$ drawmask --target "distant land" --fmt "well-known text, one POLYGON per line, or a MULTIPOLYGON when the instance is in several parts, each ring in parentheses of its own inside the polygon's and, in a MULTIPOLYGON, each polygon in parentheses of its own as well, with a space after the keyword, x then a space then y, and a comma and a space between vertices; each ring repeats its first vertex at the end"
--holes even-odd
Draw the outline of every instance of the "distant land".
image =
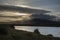
POLYGON ((43 26, 48 27, 60 27, 60 22, 47 20, 39 19, 32 19, 34 20, 26 21, 17 21, 11 22, 7 22, 3 23, 5 22, 0 22, 0 25, 8 25, 21 26, 40 26, 45 27, 43 26))

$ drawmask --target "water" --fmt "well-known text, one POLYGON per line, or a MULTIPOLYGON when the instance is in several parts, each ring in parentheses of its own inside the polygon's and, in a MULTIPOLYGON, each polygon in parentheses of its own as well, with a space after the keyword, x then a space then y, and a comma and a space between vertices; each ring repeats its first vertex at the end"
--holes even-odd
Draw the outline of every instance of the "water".
POLYGON ((35 26, 37 27, 27 26, 15 26, 15 29, 27 31, 31 32, 35 31, 33 30, 37 28, 39 29, 40 33, 44 35, 51 34, 56 37, 60 37, 60 27, 39 27, 35 26))

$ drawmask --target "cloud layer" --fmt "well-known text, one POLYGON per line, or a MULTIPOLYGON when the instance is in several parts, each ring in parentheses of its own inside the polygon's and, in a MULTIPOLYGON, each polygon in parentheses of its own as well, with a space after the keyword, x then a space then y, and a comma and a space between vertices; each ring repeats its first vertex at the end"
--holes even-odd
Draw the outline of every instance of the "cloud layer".
MULTIPOLYGON (((0 16, 4 15, 3 16, 7 16, 8 15, 8 16, 20 16, 20 15, 16 15, 20 13, 27 13, 29 15, 29 18, 32 13, 35 14, 38 13, 38 14, 42 14, 42 16, 41 15, 39 15, 39 17, 43 17, 43 18, 49 19, 49 18, 52 18, 53 20, 56 20, 56 19, 59 20, 60 19, 60 0, 0 0, 0 5, 26 5, 25 7, 16 7, 16 6, 11 6, 9 7, 9 6, 4 6, 2 7, 2 6, 0 6, 0 11, 5 11, 5 14, 4 13, 0 13, 0 16), (35 7, 34 9, 31 9, 32 7, 35 7), (36 7, 38 10, 35 10, 36 7), (15 13, 15 12, 19 12, 19 13, 15 13), (25 7, 28 6, 26 9, 25 7), (8 11, 7 13, 6 11, 8 11), (51 11, 51 13, 49 11, 51 11), (47 15, 45 15, 46 13, 47 15), (48 18, 46 16, 48 16, 48 18), (5 10, 6 9, 6 11, 5 10), (41 9, 39 10, 39 9, 41 9), (29 7, 29 8, 28 7, 29 7), (23 10, 23 11, 22 10, 23 10), (9 12, 10 11, 10 12, 9 12), (14 13, 13 12, 14 12, 14 13), (11 14, 10 13, 11 13, 11 14), (13 14, 12 13, 13 13, 13 14), (28 13, 29 13, 29 14, 28 13)), ((11 18, 16 21, 16 17, 10 17, 6 19, 8 19, 11 18)), ((20 18, 19 17, 17 17, 17 19, 19 18, 20 21, 20 18)), ((24 17, 24 18, 26 18, 24 17)), ((11 20, 10 21, 11 21, 11 20)))
POLYGON ((0 0, 0 4, 5 4, 18 5, 26 5, 30 6, 37 7, 49 10, 54 10, 52 11, 60 12, 60 0, 0 0))
POLYGON ((5 22, 18 21, 24 21, 22 20, 26 21, 24 20, 30 20, 32 15, 35 14, 42 14, 50 12, 51 11, 37 9, 31 8, 22 7, 14 6, 9 6, 7 5, 3 6, 5 5, 0 5, 0 20, 1 18, 0 22, 5 22))

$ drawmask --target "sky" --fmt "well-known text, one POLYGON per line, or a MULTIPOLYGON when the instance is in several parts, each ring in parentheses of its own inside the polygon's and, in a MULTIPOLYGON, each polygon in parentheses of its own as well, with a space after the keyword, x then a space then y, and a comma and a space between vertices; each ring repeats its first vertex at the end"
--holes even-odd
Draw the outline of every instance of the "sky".
POLYGON ((5 4, 18 5, 24 5, 36 7, 42 8, 55 11, 58 12, 60 12, 60 0, 0 0, 0 4, 5 4))
MULTIPOLYGON (((0 5, 15 5, 25 7, 34 7, 38 9, 43 9, 44 10, 51 11, 51 13, 47 13, 47 14, 56 16, 60 18, 60 0, 0 0, 0 5)), ((19 13, 18 12, 18 14, 19 14, 19 13)), ((11 15, 11 14, 10 13, 10 15, 11 15)), ((14 15, 15 15, 15 14, 14 13, 14 15)), ((15 20, 15 19, 14 18, 14 20, 15 20)))
POLYGON ((52 15, 50 14, 58 16, 60 17, 60 0, 0 0, 0 4, 2 5, 6 4, 5 5, 11 4, 9 5, 18 5, 28 7, 35 7, 40 9, 47 10, 51 11, 53 13, 49 13, 47 14, 52 15))

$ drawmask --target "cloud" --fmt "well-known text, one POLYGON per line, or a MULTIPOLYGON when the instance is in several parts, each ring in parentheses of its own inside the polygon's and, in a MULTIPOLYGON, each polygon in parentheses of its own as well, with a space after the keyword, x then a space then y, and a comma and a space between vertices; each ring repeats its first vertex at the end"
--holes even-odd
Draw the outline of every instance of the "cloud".
MULTIPOLYGON (((25 20, 30 20, 32 15, 33 18, 35 14, 35 17, 42 19, 53 20, 57 21, 58 20, 60 19, 60 18, 56 16, 59 16, 54 14, 55 12, 53 14, 53 12, 41 9, 37 9, 29 7, 23 7, 17 6, 5 5, 0 5, 0 16, 1 20, 0 21, 2 20, 7 21, 11 21, 9 22, 14 21, 19 21, 20 20, 21 21, 27 19, 25 20), (3 12, 2 13, 2 11, 3 11, 3 12), (22 16, 21 17, 21 15, 22 15, 22 16)), ((60 13, 60 12, 59 11, 59 13, 60 13)))
POLYGON ((0 0, 0 4, 4 4, 17 5, 26 5, 35 7, 39 8, 38 7, 46 10, 47 9, 51 11, 52 10, 58 12, 60 12, 60 0, 0 0))
POLYGON ((2 5, 0 5, 0 20, 1 18, 0 22, 6 22, 19 21, 24 21, 22 20, 26 21, 24 20, 30 20, 31 13, 33 13, 38 14, 36 13, 41 14, 42 14, 50 12, 51 11, 37 9, 31 8, 22 7, 14 6, 2 5), (3 12, 2 13, 2 11, 3 11, 3 12), (23 13, 24 13, 24 14, 23 15, 23 13), (22 16, 21 17, 21 15, 22 15, 22 16))
POLYGON ((4 5, 5 3, 5 5, 8 4, 13 5, 22 4, 26 4, 26 2, 23 2, 26 0, 0 0, 0 4, 4 5))
POLYGON ((22 13, 47 13, 51 11, 44 10, 40 9, 42 10, 33 8, 23 7, 14 6, 8 5, 10 6, 6 5, 0 5, 0 10, 4 10, 11 11, 16 11, 22 13))
POLYGON ((60 0, 38 0, 30 2, 28 0, 28 5, 29 3, 31 7, 32 6, 42 8, 55 11, 59 11, 60 9, 60 0))

